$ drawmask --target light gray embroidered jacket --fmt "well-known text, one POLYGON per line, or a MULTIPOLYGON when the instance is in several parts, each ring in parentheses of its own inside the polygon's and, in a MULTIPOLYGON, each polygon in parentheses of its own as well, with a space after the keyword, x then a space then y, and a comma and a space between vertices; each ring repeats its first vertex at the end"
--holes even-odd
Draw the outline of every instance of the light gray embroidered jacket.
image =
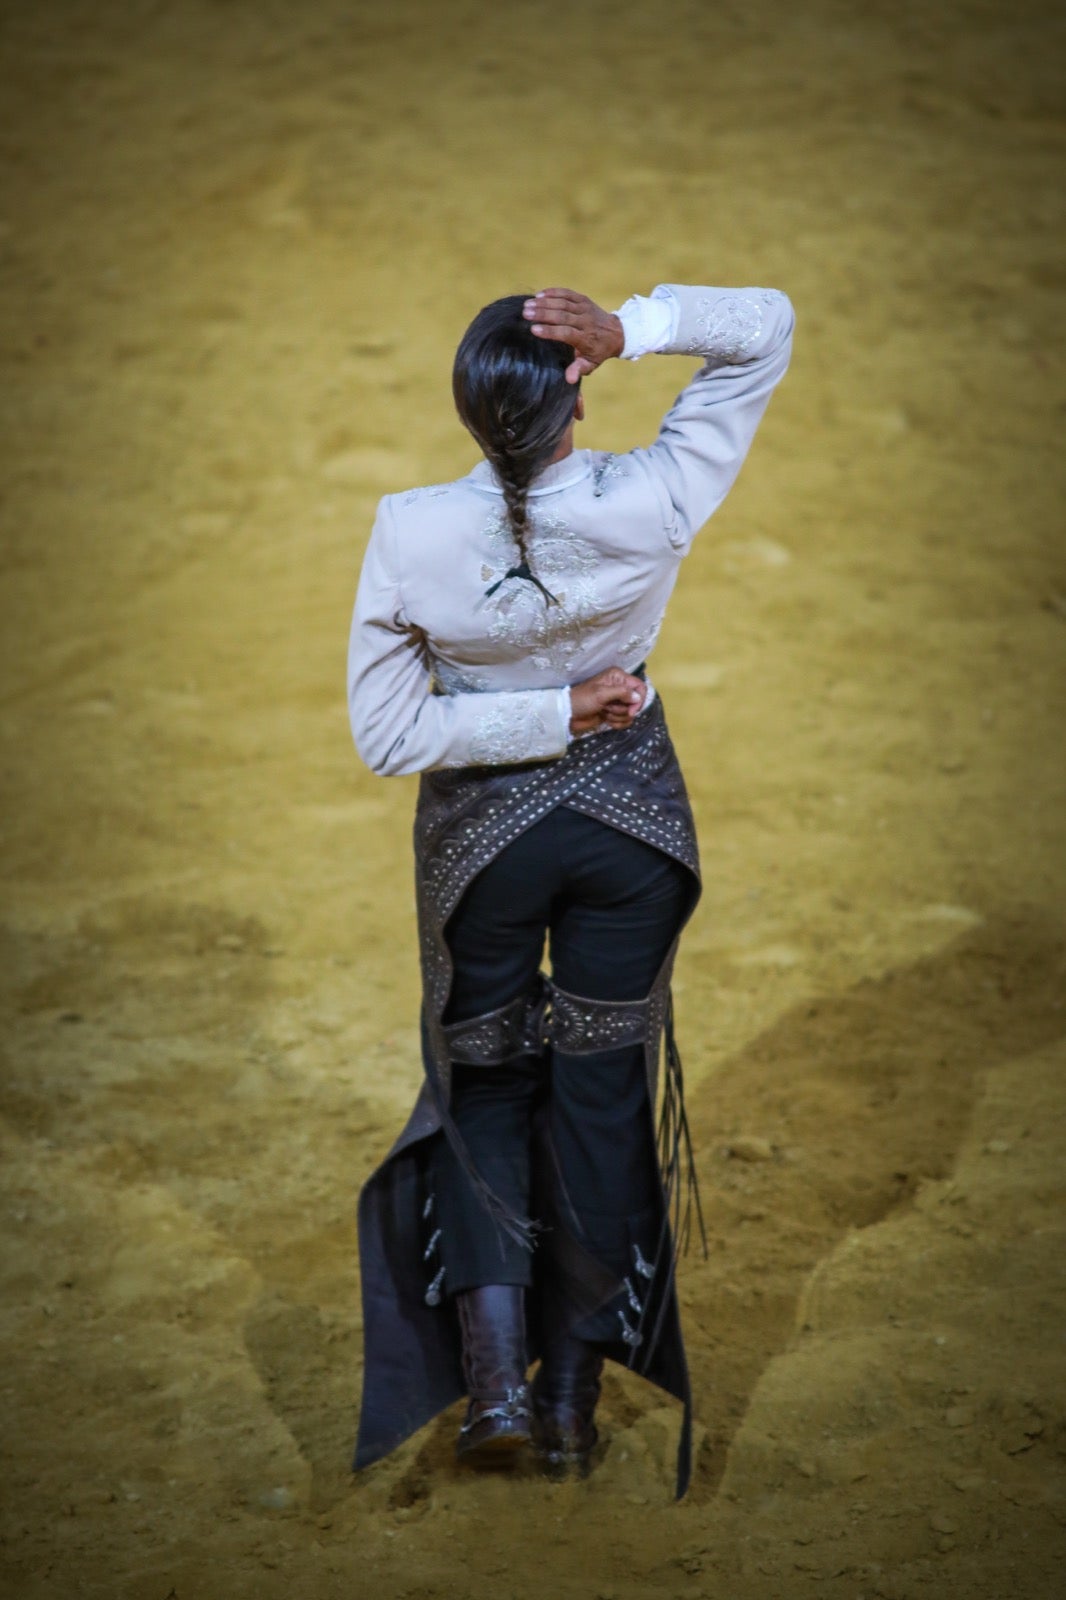
POLYGON ((383 497, 364 560, 352 624, 348 671, 349 710, 356 747, 369 768, 381 775, 558 758, 568 746, 568 698, 558 691, 615 664, 632 671, 653 649, 682 559, 737 477, 764 411, 789 362, 794 317, 790 301, 780 290, 668 286, 678 307, 676 334, 662 353, 699 355, 705 361, 666 415, 654 445, 617 455, 579 450, 540 473, 530 492, 531 565, 559 603, 548 606, 536 586, 514 578, 485 594, 513 565, 515 553, 499 485, 485 461, 456 481, 383 497))

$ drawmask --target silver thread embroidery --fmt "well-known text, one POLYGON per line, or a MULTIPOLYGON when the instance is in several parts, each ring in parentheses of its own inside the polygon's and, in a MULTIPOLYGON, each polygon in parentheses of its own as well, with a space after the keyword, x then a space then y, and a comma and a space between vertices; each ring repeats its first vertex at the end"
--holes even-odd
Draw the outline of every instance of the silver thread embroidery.
POLYGON ((537 758, 546 732, 538 707, 540 691, 535 691, 530 695, 485 696, 487 702, 503 702, 492 705, 477 719, 470 744, 470 759, 474 764, 493 765, 511 764, 537 758))
POLYGON ((593 496, 598 499, 602 496, 609 482, 615 479, 626 476, 628 468, 612 453, 606 453, 593 470, 593 496))
MULTIPOLYGON (((488 626, 488 637, 498 646, 503 646, 513 660, 523 658, 536 670, 566 680, 600 612, 600 597, 596 577, 602 557, 594 545, 574 534, 562 518, 538 509, 531 518, 530 564, 559 603, 546 607, 542 596, 532 585, 505 585, 487 603, 494 614, 488 626)), ((513 549, 513 537, 505 518, 496 512, 485 529, 488 538, 505 543, 506 553, 501 553, 498 577, 506 571, 513 549)))
POLYGON ((420 500, 438 498, 445 495, 452 486, 451 484, 434 485, 415 487, 405 492, 402 499, 402 503, 405 507, 414 504, 420 500))
POLYGON ((619 663, 628 671, 645 662, 657 642, 663 619, 661 614, 657 620, 641 632, 632 634, 626 642, 619 663))
POLYGON ((728 362, 738 360, 757 340, 762 330, 763 318, 761 306, 757 301, 736 295, 726 295, 713 300, 705 296, 697 302, 695 325, 689 341, 689 351, 728 362))

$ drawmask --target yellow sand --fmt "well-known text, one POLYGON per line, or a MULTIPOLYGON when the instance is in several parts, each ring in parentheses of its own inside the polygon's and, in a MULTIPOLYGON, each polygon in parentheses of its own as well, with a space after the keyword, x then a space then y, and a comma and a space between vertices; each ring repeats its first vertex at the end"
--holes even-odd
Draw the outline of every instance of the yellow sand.
MULTIPOLYGON (((1066 560, 1062 530, 1062 31, 1050 0, 678 4, 309 0, 45 0, 4 7, 2 160, 5 991, 2 1566, 4 1595, 186 1600, 470 1597, 661 1600, 1052 1600, 1063 1563, 1063 1069, 1066 1064, 1066 560), (707 888, 679 966, 679 1020, 707 1212, 709 1256, 684 1263, 682 1294, 701 1432, 693 1493, 679 1508, 669 1498, 678 1413, 659 1393, 616 1373, 605 1389, 603 1458, 587 1485, 459 1474, 451 1414, 357 1481, 348 1472, 361 1374, 354 1199, 404 1117, 418 1080, 409 782, 372 779, 351 750, 343 696, 344 648, 361 550, 380 493, 465 472, 473 455, 449 408, 449 360, 471 312, 495 294, 562 281, 613 303, 660 280, 782 285, 799 311, 795 362, 736 490, 692 553, 652 666, 693 789, 707 888)), ((669 360, 613 366, 589 383, 585 445, 644 443, 689 368, 669 360)))

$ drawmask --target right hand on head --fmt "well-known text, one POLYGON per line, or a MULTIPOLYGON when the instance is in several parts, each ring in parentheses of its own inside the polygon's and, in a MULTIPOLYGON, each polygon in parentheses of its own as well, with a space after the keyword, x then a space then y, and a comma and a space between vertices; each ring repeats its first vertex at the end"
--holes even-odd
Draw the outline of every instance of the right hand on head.
POLYGON ((647 693, 646 682, 618 667, 612 667, 583 682, 571 687, 571 733, 575 735, 591 732, 600 727, 627 728, 642 709, 647 693))
POLYGON ((619 317, 602 309, 586 296, 564 288, 550 288, 538 292, 535 297, 525 302, 523 317, 533 324, 531 331, 536 337, 567 343, 573 347, 576 356, 565 371, 566 381, 574 385, 609 358, 622 355, 626 336, 619 317))

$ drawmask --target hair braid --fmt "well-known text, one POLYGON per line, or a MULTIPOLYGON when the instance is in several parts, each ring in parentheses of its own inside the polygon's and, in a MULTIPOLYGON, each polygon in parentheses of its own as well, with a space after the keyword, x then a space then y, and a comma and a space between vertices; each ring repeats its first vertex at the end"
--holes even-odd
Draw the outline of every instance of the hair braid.
POLYGON ((503 490, 508 523, 518 549, 520 562, 529 569, 529 539, 532 532, 527 496, 535 475, 548 463, 573 416, 580 386, 567 384, 564 373, 575 355, 570 345, 536 338, 522 314, 525 296, 507 296, 484 308, 470 325, 458 349, 453 372, 453 391, 460 418, 480 445, 503 490))
POLYGON ((518 548, 520 560, 528 565, 529 555, 526 537, 531 533, 527 496, 532 473, 526 472, 511 459, 503 455, 492 462, 502 487, 509 525, 518 548))

